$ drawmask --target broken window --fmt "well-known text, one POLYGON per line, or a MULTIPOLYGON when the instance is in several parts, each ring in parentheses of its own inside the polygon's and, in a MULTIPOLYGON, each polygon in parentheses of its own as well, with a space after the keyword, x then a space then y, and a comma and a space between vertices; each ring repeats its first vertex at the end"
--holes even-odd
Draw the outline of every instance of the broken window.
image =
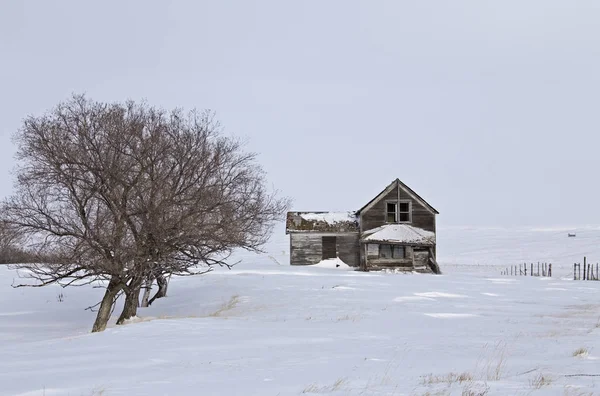
POLYGON ((406 201, 408 202, 400 202, 399 207, 399 222, 410 222, 410 201, 406 201))
POLYGON ((392 258, 392 245, 380 245, 379 248, 379 258, 384 259, 388 259, 392 258))
POLYGON ((388 223, 392 223, 396 222, 397 204, 398 203, 388 202, 386 206, 387 206, 386 213, 386 220, 388 223))
POLYGON ((404 246, 402 246, 394 245, 393 248, 392 254, 393 258, 405 258, 405 250, 404 246))
POLYGON ((411 222, 411 201, 401 201, 399 202, 386 202, 386 223, 407 222, 411 222))
POLYGON ((379 247, 379 258, 384 259, 401 259, 405 258, 405 250, 404 246, 384 244, 380 244, 379 247))

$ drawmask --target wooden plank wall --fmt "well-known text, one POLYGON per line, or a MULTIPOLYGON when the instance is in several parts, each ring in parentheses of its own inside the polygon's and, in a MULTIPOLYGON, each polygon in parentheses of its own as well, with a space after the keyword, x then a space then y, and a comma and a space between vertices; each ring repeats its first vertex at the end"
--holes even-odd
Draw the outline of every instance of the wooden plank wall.
MULTIPOLYGON (((412 267, 413 263, 413 248, 410 246, 404 246, 405 250, 405 258, 401 259, 379 259, 378 247, 377 250, 377 254, 368 255, 368 261, 369 265, 390 266, 408 266, 412 267)), ((379 246, 378 244, 374 244, 372 245, 379 246)))
MULTIPOLYGON (((397 189, 393 189, 389 194, 380 200, 372 207, 367 211, 361 213, 361 230, 366 231, 386 224, 386 201, 395 201, 398 197, 398 193, 397 189)), ((412 225, 429 231, 436 232, 435 225, 435 215, 433 214, 425 207, 421 203, 414 199, 402 189, 400 189, 400 200, 410 200, 412 203, 412 225)))
POLYGON ((320 262, 322 258, 322 236, 336 236, 337 252, 338 256, 342 261, 351 266, 359 266, 359 238, 358 233, 290 233, 291 242, 290 245, 290 265, 311 265, 320 262))

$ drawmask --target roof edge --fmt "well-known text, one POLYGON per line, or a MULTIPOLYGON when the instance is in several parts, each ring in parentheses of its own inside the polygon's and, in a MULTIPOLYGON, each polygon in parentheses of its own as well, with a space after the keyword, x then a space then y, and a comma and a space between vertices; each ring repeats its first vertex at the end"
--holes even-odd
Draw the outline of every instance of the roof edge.
POLYGON ((398 178, 393 181, 377 195, 372 199, 365 205, 355 212, 358 215, 368 207, 383 198, 383 196, 387 195, 395 185, 397 185, 404 190, 407 194, 411 195, 414 199, 418 201, 434 214, 439 214, 439 212, 419 195, 413 190, 405 184, 398 178))

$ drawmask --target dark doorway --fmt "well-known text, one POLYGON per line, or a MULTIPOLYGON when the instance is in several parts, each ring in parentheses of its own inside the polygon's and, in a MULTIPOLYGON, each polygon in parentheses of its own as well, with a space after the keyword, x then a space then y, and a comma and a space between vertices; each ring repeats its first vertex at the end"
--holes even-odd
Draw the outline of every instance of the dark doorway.
POLYGON ((337 256, 336 241, 336 237, 334 236, 323 236, 322 239, 322 258, 323 260, 327 259, 336 258, 337 256))

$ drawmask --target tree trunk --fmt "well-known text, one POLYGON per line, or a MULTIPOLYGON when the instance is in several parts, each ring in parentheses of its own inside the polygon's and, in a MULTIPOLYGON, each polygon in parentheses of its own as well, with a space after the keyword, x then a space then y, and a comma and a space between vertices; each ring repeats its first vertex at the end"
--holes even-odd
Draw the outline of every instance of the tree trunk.
POLYGON ((144 287, 144 291, 141 304, 141 307, 147 307, 149 306, 149 302, 152 286, 154 279, 151 275, 147 280, 145 285, 144 287))
POLYGON ((126 297, 124 305, 123 310, 116 323, 117 325, 121 325, 127 320, 135 316, 136 316, 139 303, 139 297, 141 290, 141 281, 135 278, 133 278, 130 282, 129 286, 125 289, 124 288, 126 297))
POLYGON ((163 276, 165 275, 158 275, 156 279, 158 286, 158 290, 156 294, 150 299, 149 304, 150 306, 156 299, 161 298, 166 296, 168 284, 168 280, 163 276))
POLYGON ((110 318, 113 304, 118 293, 122 289, 122 285, 119 280, 113 277, 110 281, 106 289, 105 294, 100 305, 96 318, 95 322, 92 329, 92 332, 99 332, 104 331, 110 318))

